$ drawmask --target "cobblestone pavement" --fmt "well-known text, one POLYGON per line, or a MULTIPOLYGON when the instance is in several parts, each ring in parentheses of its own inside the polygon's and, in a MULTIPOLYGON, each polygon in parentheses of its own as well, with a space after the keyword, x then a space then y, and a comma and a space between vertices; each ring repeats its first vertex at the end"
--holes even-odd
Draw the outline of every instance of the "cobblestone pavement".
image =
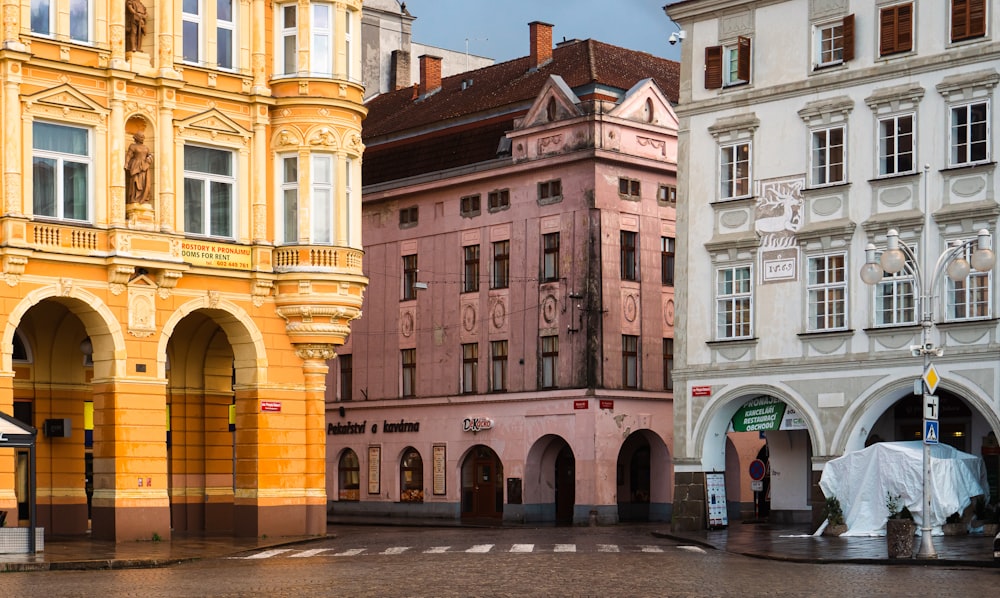
POLYGON ((987 568, 937 567, 902 567, 886 565, 808 564, 757 559, 707 548, 698 550, 682 539, 653 537, 650 526, 621 526, 590 528, 508 528, 494 529, 337 526, 337 537, 279 548, 258 547, 239 554, 153 569, 35 572, 0 575, 0 595, 54 598, 66 596, 143 597, 265 596, 272 598, 308 596, 391 597, 422 596, 444 597, 627 596, 901 596, 908 595, 965 596, 989 595, 1000 579, 1000 571, 987 568), (364 549, 353 556, 332 556, 357 549, 364 549))

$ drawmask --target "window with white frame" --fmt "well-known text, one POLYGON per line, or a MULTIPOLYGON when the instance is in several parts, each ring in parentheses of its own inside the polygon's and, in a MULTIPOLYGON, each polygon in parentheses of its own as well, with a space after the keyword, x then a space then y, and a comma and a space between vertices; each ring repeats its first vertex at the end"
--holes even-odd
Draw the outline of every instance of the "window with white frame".
POLYGON ((811 134, 811 164, 812 186, 819 186, 842 183, 846 181, 845 166, 845 126, 836 126, 813 130, 811 134))
POLYGON ((236 60, 238 53, 235 23, 237 18, 235 0, 215 0, 215 11, 211 15, 206 9, 205 3, 213 0, 182 0, 182 62, 203 65, 223 69, 233 69, 237 67, 236 60), (210 61, 206 55, 205 48, 214 46, 217 51, 210 61))
POLYGON ((808 258, 807 290, 808 314, 807 330, 811 332, 847 329, 846 309, 847 284, 845 262, 846 257, 844 253, 814 256, 808 258))
POLYGON ((884 273, 883 278, 875 287, 875 300, 874 313, 876 326, 887 326, 910 325, 917 323, 917 298, 915 292, 915 284, 913 274, 905 268, 896 274, 884 273))
POLYGON ((184 149, 184 212, 185 232, 191 234, 230 238, 234 237, 235 193, 236 178, 235 167, 235 155, 232 151, 193 145, 186 145, 184 149))
POLYGON ((311 242, 319 244, 331 244, 333 240, 334 200, 334 171, 335 163, 334 156, 330 155, 314 154, 311 158, 311 231, 312 235, 311 242))
POLYGON ((719 268, 716 272, 716 307, 717 323, 716 336, 717 340, 747 339, 752 337, 752 269, 750 265, 743 265, 719 268))
POLYGON ((334 8, 333 4, 317 3, 311 3, 311 20, 310 25, 311 37, 311 64, 310 73, 329 76, 333 74, 335 62, 333 37, 334 33, 334 8))
POLYGON ((276 18, 277 28, 277 42, 275 46, 275 70, 277 75, 290 75, 298 73, 298 4, 291 3, 278 5, 276 18))
POLYGON ((950 107, 949 145, 950 149, 950 166, 962 166, 989 162, 990 157, 989 146, 989 104, 987 100, 950 107))
POLYGON ((68 22, 68 30, 59 30, 60 24, 57 15, 60 9, 65 10, 66 6, 56 0, 31 0, 30 11, 30 29, 33 34, 51 36, 59 34, 65 35, 74 42, 89 43, 93 40, 93 13, 90 0, 68 0, 69 17, 68 22))
POLYGON ((854 59, 854 14, 835 21, 814 25, 814 60, 816 68, 822 68, 840 64, 854 59))
POLYGON ((88 221, 91 216, 91 171, 93 163, 90 131, 84 128, 37 121, 32 124, 33 192, 33 211, 35 215, 69 220, 88 221))
MULTIPOLYGON (((992 314, 991 306, 992 270, 986 272, 971 270, 967 277, 960 281, 953 281, 949 278, 945 277, 948 283, 947 308, 947 320, 954 321, 991 318, 992 314)), ((974 247, 966 247, 964 257, 967 262, 971 261, 974 247)))
POLYGON ((294 156, 285 156, 280 158, 280 165, 282 208, 280 214, 282 225, 282 241, 287 244, 297 243, 299 239, 298 229, 299 209, 298 164, 298 158, 294 156))
POLYGON ((720 199, 728 199, 749 196, 751 179, 751 145, 749 141, 720 146, 720 199))
POLYGON ((915 118, 913 113, 908 113, 881 118, 878 122, 878 174, 882 176, 907 173, 913 172, 915 167, 915 118))

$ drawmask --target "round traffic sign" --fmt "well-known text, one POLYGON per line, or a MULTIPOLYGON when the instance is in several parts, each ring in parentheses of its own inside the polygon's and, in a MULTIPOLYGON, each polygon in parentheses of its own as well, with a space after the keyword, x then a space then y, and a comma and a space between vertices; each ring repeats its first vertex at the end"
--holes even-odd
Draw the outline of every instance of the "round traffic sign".
POLYGON ((763 461, 759 459, 754 459, 749 466, 749 474, 752 480, 757 481, 761 480, 764 478, 766 471, 766 467, 763 461))

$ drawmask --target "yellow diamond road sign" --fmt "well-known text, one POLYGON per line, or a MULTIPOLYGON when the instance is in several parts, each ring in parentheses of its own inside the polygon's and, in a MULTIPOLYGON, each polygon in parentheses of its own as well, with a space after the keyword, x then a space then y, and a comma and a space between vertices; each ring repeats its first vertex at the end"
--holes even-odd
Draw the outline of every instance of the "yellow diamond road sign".
POLYGON ((933 394, 935 391, 940 379, 933 364, 929 364, 923 375, 923 380, 927 387, 928 393, 933 394))

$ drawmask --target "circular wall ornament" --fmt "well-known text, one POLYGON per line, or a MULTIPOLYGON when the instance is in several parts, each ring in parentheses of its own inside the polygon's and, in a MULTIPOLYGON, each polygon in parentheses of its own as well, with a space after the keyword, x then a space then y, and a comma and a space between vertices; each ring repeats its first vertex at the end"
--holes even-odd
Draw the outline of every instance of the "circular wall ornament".
POLYGON ((627 295, 624 302, 624 310, 623 308, 624 317, 627 321, 632 322, 636 320, 638 309, 635 296, 633 295, 627 295))
POLYGON ((495 328, 499 329, 503 327, 506 319, 506 307, 502 301, 498 300, 493 306, 492 317, 492 321, 495 328))
POLYGON ((476 326, 477 314, 474 305, 469 304, 464 307, 462 315, 462 321, 463 327, 466 332, 473 332, 476 326))
POLYGON ((668 300, 664 306, 664 321, 667 326, 674 326, 675 307, 673 299, 668 300))
POLYGON ((557 302, 554 296, 548 295, 543 299, 542 306, 542 317, 546 323, 551 324, 555 321, 557 308, 557 302))
POLYGON ((412 335, 414 328, 414 318, 412 313, 408 311, 403 313, 401 320, 401 331, 404 337, 409 337, 412 335))

